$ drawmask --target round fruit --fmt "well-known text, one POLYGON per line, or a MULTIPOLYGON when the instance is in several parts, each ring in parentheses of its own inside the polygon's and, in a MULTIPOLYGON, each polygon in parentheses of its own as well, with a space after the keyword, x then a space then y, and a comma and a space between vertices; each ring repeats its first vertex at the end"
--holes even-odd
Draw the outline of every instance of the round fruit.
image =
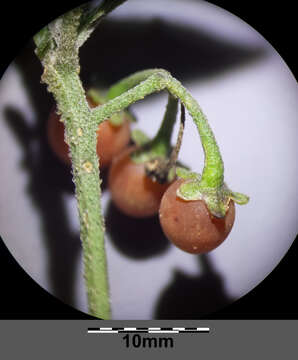
POLYGON ((55 108, 51 110, 48 120, 47 127, 47 131, 48 141, 51 148, 54 152, 59 158, 61 160, 70 166, 71 162, 69 155, 69 148, 67 144, 64 140, 64 126, 62 122, 60 122, 60 116, 56 112, 55 108))
POLYGON ((157 214, 162 196, 170 184, 161 184, 157 182, 153 182, 145 173, 145 167, 143 163, 137 164, 131 160, 130 155, 135 149, 135 147, 129 147, 113 159, 109 172, 108 179, 108 183, 112 199, 115 205, 126 215, 138 218, 147 217, 157 214))
POLYGON ((111 164, 113 158, 123 150, 128 144, 130 140, 130 124, 129 120, 125 119, 121 125, 117 126, 112 125, 108 119, 100 124, 97 131, 98 138, 97 145, 97 153, 99 157, 100 161, 100 165, 102 168, 106 167, 111 164))
MULTIPOLYGON (((113 157, 124 149, 128 144, 130 140, 130 120, 124 119, 123 123, 117 127, 113 125, 107 120, 100 124, 97 131, 98 136, 97 149, 97 153, 100 159, 100 164, 101 168, 107 167, 111 162, 113 157)), ((64 139, 64 124, 60 121, 60 115, 57 116, 56 109, 53 109, 49 115, 47 131, 49 144, 57 156, 66 164, 70 165, 71 161, 69 155, 69 148, 64 139)), ((87 99, 90 106, 95 108, 96 104, 89 99, 87 99)))
POLYGON ((234 202, 230 199, 229 208, 224 218, 218 218, 212 215, 207 208, 206 203, 202 200, 186 201, 180 198, 176 195, 176 191, 185 180, 179 179, 172 183, 164 194, 161 201, 159 212, 160 223, 164 233, 171 242, 179 248, 189 253, 198 254, 208 252, 219 246, 226 238, 230 232, 233 226, 235 217, 235 209, 234 202))

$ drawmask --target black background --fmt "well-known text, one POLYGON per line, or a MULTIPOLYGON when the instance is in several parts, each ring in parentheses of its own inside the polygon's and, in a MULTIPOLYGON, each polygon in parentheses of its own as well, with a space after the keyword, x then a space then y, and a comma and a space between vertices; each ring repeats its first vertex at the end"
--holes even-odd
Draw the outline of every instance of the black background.
MULTIPOLYGON (((24 272, 11 255, 2 241, 0 241, 0 318, 5 319, 86 319, 90 317, 62 303, 42 289, 24 272)), ((295 288, 297 269, 297 241, 295 241, 287 254, 273 272, 258 286, 251 292, 222 311, 212 314, 207 318, 218 319, 298 319, 298 296, 295 288)), ((224 8, 244 20, 264 36, 280 54, 297 78, 296 35, 295 2, 287 1, 273 3, 269 2, 251 1, 234 3, 230 1, 212 1, 210 2, 224 8)), ((1 40, 1 75, 9 64, 18 54, 27 41, 31 37, 43 26, 64 12, 80 4, 80 1, 64 2, 41 2, 25 1, 26 6, 22 9, 14 2, 6 2, 5 9, 1 9, 2 17, 6 22, 0 22, 1 40)))

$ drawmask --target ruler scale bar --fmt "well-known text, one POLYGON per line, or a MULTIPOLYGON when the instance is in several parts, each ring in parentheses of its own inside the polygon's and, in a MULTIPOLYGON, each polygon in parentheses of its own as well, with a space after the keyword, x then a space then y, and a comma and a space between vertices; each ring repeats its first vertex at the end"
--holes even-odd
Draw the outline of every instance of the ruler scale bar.
POLYGON ((152 334, 165 333, 169 333, 167 334, 174 333, 179 333, 179 331, 173 331, 175 330, 170 331, 170 330, 165 331, 161 330, 150 330, 147 332, 152 334))
POLYGON ((167 327, 152 327, 146 328, 128 327, 120 328, 105 327, 102 327, 98 328, 88 328, 88 333, 99 333, 103 334, 114 333, 148 333, 153 334, 166 333, 171 334, 184 333, 209 333, 211 328, 207 327, 196 327, 198 328, 190 327, 187 328, 183 327, 175 327, 171 328, 167 327))
POLYGON ((128 331, 120 330, 117 332, 122 333, 148 333, 148 330, 136 330, 128 331))
POLYGON ((88 333, 118 333, 118 331, 116 330, 88 330, 88 333))

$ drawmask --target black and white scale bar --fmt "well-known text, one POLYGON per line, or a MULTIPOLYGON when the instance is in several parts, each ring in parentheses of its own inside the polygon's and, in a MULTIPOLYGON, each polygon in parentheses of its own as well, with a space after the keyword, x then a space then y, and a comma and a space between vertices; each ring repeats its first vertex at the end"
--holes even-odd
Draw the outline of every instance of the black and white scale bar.
POLYGON ((88 328, 88 333, 106 334, 111 333, 149 333, 154 334, 165 333, 169 334, 182 333, 207 333, 211 332, 209 327, 171 327, 173 328, 165 327, 167 328, 159 327, 140 328, 132 327, 126 327, 122 328, 114 327, 102 327, 98 328, 88 328))

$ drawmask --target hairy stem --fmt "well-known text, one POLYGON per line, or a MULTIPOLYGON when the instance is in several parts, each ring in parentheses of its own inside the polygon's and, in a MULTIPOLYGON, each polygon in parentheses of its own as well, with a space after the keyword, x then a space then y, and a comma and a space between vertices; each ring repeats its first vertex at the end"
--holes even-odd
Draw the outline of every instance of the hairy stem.
POLYGON ((207 188, 219 188, 223 185, 224 177, 224 167, 220 152, 213 133, 209 125, 206 117, 199 106, 196 100, 191 95, 186 88, 184 88, 180 82, 171 76, 167 87, 170 92, 180 98, 181 101, 193 119, 198 129, 205 155, 205 163, 200 182, 200 186, 202 189, 207 188))
POLYGON ((93 116, 99 122, 116 112, 120 111, 135 102, 154 92, 160 91, 166 88, 174 97, 179 98, 193 119, 198 129, 205 155, 205 163, 200 182, 201 189, 208 188, 219 188, 223 185, 224 173, 224 167, 220 152, 212 131, 205 116, 196 101, 182 84, 174 78, 166 71, 162 69, 153 69, 139 72, 122 80, 110 89, 107 97, 111 100, 102 106, 92 110, 93 116))
POLYGON ((78 50, 76 42, 80 15, 80 9, 76 9, 54 22, 50 27, 51 35, 57 46, 43 55, 42 60, 44 67, 44 72, 41 80, 48 85, 48 90, 54 95, 61 118, 65 126, 65 141, 69 144, 72 163, 72 170, 80 222, 80 234, 83 250, 84 275, 87 292, 89 310, 90 314, 100 318, 110 319, 110 310, 105 250, 104 245, 104 224, 100 200, 101 194, 99 172, 99 163, 96 151, 97 139, 96 132, 98 125, 92 121, 91 111, 86 100, 85 93, 79 77, 79 69, 78 50))
MULTIPOLYGON (((62 119, 64 120, 66 132, 66 140, 70 147, 72 163, 73 181, 74 179, 80 222, 80 231, 83 249, 84 272, 84 276, 86 284, 89 308, 90 314, 106 319, 110 317, 107 274, 104 244, 104 224, 100 202, 101 194, 99 172, 99 163, 96 151, 97 138, 96 133, 96 127, 89 121, 90 113, 90 109, 82 102, 83 90, 78 75, 73 71, 68 71, 61 74, 61 81, 64 85, 57 91, 54 94, 57 99, 63 99, 63 102, 57 101, 59 110, 62 112, 62 119)), ((60 74, 56 73, 56 80, 60 74)))
POLYGON ((171 146, 171 138, 174 126, 176 119, 178 107, 178 99, 169 94, 168 101, 165 114, 163 120, 159 129, 156 135, 152 141, 150 146, 151 152, 159 156, 163 156, 167 155, 170 150, 171 146))

